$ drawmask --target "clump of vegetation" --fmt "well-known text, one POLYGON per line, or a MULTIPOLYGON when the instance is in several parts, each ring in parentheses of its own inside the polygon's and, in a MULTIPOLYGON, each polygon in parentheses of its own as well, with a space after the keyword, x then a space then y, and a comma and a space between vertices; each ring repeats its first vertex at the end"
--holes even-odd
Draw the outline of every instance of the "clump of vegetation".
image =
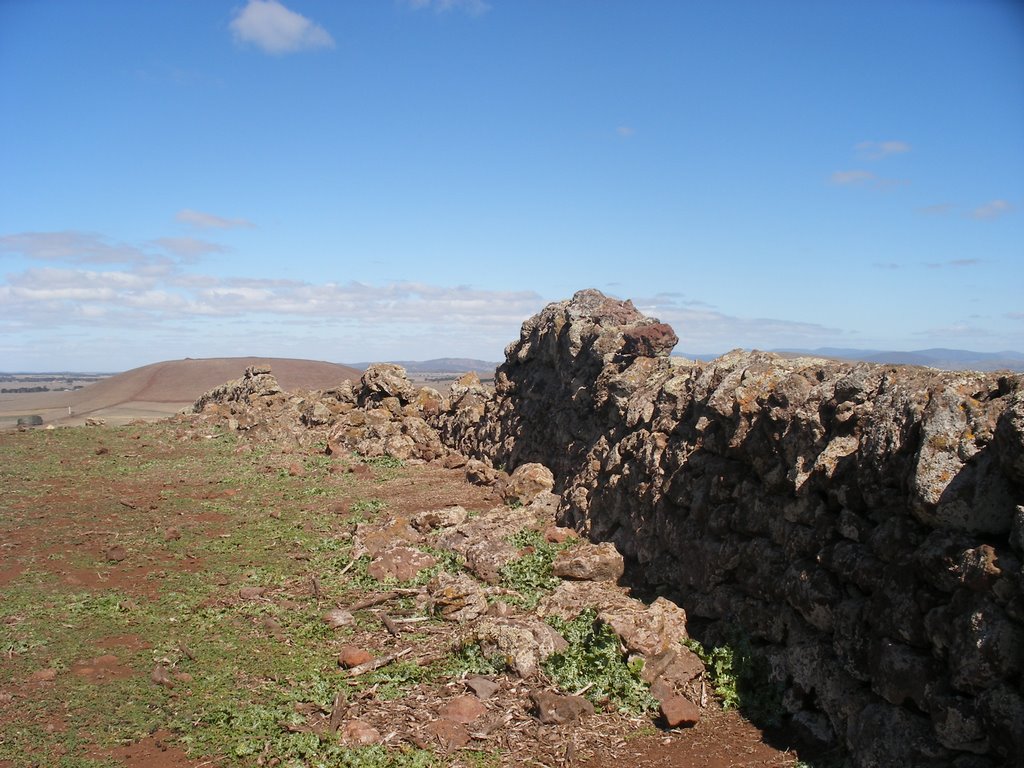
POLYGON ((500 569, 501 585, 518 593, 521 597, 516 601, 524 608, 533 609, 544 594, 556 588, 560 580, 552 575, 552 564, 557 554, 572 544, 554 544, 546 541, 540 532, 529 528, 524 528, 510 537, 508 542, 522 550, 526 550, 525 554, 511 561, 500 569))
POLYGON ((568 642, 567 649, 549 656, 542 664, 544 670, 562 690, 572 693, 583 690, 586 697, 599 707, 611 707, 621 712, 638 715, 654 710, 659 705, 641 675, 643 663, 640 659, 627 661, 619 639, 608 625, 596 619, 596 610, 588 609, 570 622, 553 617, 548 621, 568 642))
POLYGON ((782 687, 771 681, 767 664, 764 658, 756 653, 747 636, 737 631, 731 631, 727 643, 707 648, 695 639, 683 640, 684 644, 697 654, 708 670, 714 692, 721 701, 723 709, 738 709, 753 722, 763 726, 779 725, 782 712, 782 687))

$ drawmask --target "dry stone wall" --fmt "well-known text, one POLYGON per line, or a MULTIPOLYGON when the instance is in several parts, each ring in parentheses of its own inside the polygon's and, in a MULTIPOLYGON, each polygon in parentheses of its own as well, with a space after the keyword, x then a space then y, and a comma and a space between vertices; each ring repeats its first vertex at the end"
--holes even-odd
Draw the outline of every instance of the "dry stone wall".
POLYGON ((431 422, 447 446, 510 471, 524 462, 539 462, 554 470, 562 520, 597 541, 612 541, 631 563, 633 575, 675 597, 712 637, 737 628, 757 647, 785 692, 783 702, 790 723, 815 738, 845 743, 858 766, 988 766, 1024 764, 1024 570, 1024 381, 1018 376, 843 363, 736 351, 706 365, 668 358, 677 338, 671 328, 591 289, 548 307, 524 324, 520 339, 509 346, 492 395, 465 381, 431 422))
POLYGON ((471 373, 456 382, 446 397, 429 388, 415 389, 398 366, 371 366, 359 381, 322 392, 284 394, 267 371, 255 369, 200 400, 195 409, 251 436, 401 458, 464 467, 471 480, 505 485, 514 497, 548 481, 538 463, 552 470, 560 523, 616 548, 628 561, 627 578, 673 598, 710 640, 743 634, 760 654, 782 691, 787 723, 812 738, 847 746, 855 768, 933 766, 984 768, 1024 763, 1024 377, 848 363, 736 351, 705 365, 668 357, 677 339, 671 327, 590 289, 548 307, 524 324, 520 338, 509 346, 491 392, 471 373))

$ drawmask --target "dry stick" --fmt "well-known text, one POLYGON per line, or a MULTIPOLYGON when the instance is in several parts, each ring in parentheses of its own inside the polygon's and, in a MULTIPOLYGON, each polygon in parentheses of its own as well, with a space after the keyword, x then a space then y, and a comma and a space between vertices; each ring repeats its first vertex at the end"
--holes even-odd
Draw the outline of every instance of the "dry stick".
POLYGON ((329 726, 331 731, 337 731, 341 726, 347 707, 347 702, 346 698, 342 692, 338 692, 335 697, 330 714, 329 726))
POLYGON ((359 558, 354 558, 339 572, 339 576, 342 576, 350 570, 354 566, 358 559, 359 558))
POLYGON ((393 620, 384 612, 380 612, 378 616, 385 628, 392 636, 397 637, 400 635, 400 630, 393 620))
POLYGON ((420 590, 416 589, 396 589, 391 591, 368 597, 355 603, 347 609, 351 612, 360 610, 392 600, 398 597, 419 594, 420 590))
POLYGON ((364 663, 351 668, 348 672, 348 677, 355 677, 375 670, 385 666, 408 654, 413 650, 410 646, 404 649, 364 663))

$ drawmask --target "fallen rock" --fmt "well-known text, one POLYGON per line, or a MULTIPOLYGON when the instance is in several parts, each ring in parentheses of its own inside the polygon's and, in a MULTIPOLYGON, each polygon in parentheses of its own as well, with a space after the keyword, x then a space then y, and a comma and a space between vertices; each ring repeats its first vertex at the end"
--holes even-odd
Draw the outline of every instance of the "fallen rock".
POLYGON ((509 667, 515 670, 520 677, 529 678, 538 674, 541 664, 548 656, 567 647, 566 641, 548 624, 532 618, 485 618, 469 630, 462 640, 462 645, 478 643, 485 656, 500 655, 509 667))
POLYGON ((354 746, 368 746, 379 743, 382 739, 380 732, 366 721, 359 719, 354 719, 345 723, 342 729, 342 738, 345 743, 354 746))
POLYGON ((348 645, 343 645, 340 650, 338 657, 338 664, 344 668, 349 669, 364 664, 373 660, 374 656, 368 652, 356 646, 348 645))
POLYGON ((446 702, 438 711, 439 717, 445 720, 465 724, 472 723, 487 712, 487 708, 477 697, 463 695, 446 702))
POLYGON ((38 683, 45 682, 52 682, 57 679, 58 671, 54 668, 46 668, 37 670, 28 677, 29 681, 38 683))
POLYGON ((450 752, 468 745, 472 739, 465 726, 461 723, 445 719, 440 719, 427 724, 425 731, 435 739, 445 751, 450 752))
POLYGON ((670 728, 695 726, 699 721, 701 716, 700 708, 686 697, 670 692, 659 690, 657 686, 652 686, 651 692, 659 701, 660 713, 666 724, 670 728))
POLYGON ((486 700, 493 696, 499 689, 500 685, 491 679, 480 676, 467 677, 464 682, 468 688, 473 691, 477 698, 481 700, 486 700))
POLYGON ((580 696, 559 694, 547 691, 535 691, 531 693, 531 698, 536 708, 537 716, 541 723, 559 725, 571 722, 584 715, 591 715, 595 712, 593 705, 586 699, 580 696))
POLYGON ((430 611, 449 621, 469 622, 487 613, 488 606, 484 588, 474 579, 465 573, 451 574, 441 570, 428 586, 430 611))
POLYGON ((156 664, 151 672, 150 679, 154 683, 170 689, 175 687, 175 681, 170 674, 167 668, 160 664, 156 664))
POLYGON ((579 546, 559 553, 552 564, 552 573, 560 578, 584 581, 616 581, 624 574, 624 559, 612 543, 605 542, 598 544, 583 543, 579 546))
POLYGON ((103 550, 103 555, 105 559, 111 562, 123 562, 127 557, 127 551, 122 545, 112 545, 103 550))
POLYGON ((529 504, 541 493, 552 491, 554 484, 554 476, 548 468, 538 463, 528 463, 519 466, 512 473, 505 484, 503 491, 503 498, 509 503, 529 504))
POLYGON ((243 587, 239 589, 239 597, 244 600, 256 600, 262 597, 266 591, 266 587, 243 587))
POLYGON ((468 513, 462 506, 453 506, 440 509, 430 510, 419 513, 412 520, 412 526, 421 533, 426 533, 441 528, 449 528, 457 526, 465 522, 468 517, 468 513))
POLYGON ((384 551, 368 565, 367 572, 371 577, 381 581, 390 578, 403 582, 415 579, 422 571, 435 565, 437 561, 433 556, 414 548, 402 546, 395 546, 384 551))
POLYGON ((327 611, 322 615, 322 620, 332 628, 340 628, 354 624, 355 620, 353 616, 349 611, 339 608, 335 608, 327 611))

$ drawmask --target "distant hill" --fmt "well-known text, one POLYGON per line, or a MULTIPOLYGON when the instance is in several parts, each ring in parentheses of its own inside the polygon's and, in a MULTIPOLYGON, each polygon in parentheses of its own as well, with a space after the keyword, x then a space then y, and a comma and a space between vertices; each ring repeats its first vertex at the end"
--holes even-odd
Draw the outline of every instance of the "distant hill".
MULTIPOLYGON (((409 373, 460 373, 472 372, 492 374, 499 363, 467 358, 439 358, 422 361, 410 361, 406 360, 380 361, 401 365, 409 373)), ((352 364, 356 367, 364 369, 373 364, 368 362, 352 364)))
POLYGON ((246 367, 254 365, 269 365, 284 390, 321 389, 333 386, 346 379, 357 380, 362 372, 355 368, 328 362, 279 358, 240 357, 234 358, 187 359, 156 363, 111 376, 76 391, 56 392, 0 397, 0 417, 6 415, 39 413, 47 420, 76 423, 90 416, 121 422, 135 418, 153 418, 173 413, 189 405, 205 392, 227 381, 241 377, 246 367))
POLYGON ((1008 370, 1018 372, 1024 372, 1024 354, 1013 351, 1007 351, 988 353, 954 349, 938 348, 910 351, 887 351, 877 350, 823 347, 812 350, 788 349, 772 350, 781 353, 807 355, 884 364, 898 364, 926 366, 946 370, 967 370, 990 371, 1008 370))

